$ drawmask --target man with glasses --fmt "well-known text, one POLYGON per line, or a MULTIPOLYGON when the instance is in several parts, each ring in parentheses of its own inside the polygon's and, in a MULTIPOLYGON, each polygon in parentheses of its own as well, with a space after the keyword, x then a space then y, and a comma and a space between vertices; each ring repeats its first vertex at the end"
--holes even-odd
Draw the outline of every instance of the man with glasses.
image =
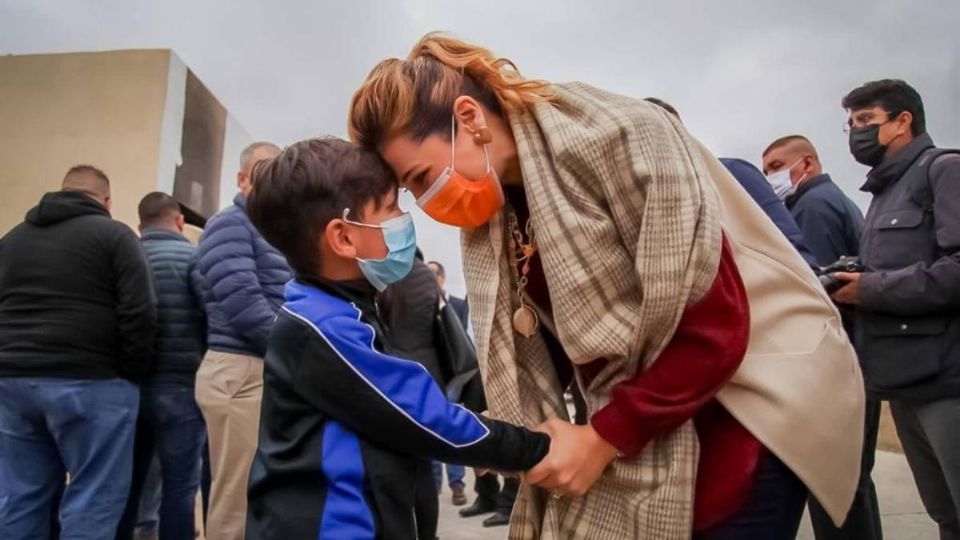
POLYGON ((841 104, 848 112, 850 153, 859 162, 872 168, 862 189, 873 195, 860 241, 860 256, 865 272, 837 275, 846 285, 832 296, 837 302, 856 305, 856 342, 869 392, 876 398, 889 400, 898 433, 927 512, 939 524, 941 539, 960 539, 960 451, 960 357, 960 152, 936 148, 926 131, 923 104, 918 92, 902 80, 881 80, 864 84, 844 97, 841 104))

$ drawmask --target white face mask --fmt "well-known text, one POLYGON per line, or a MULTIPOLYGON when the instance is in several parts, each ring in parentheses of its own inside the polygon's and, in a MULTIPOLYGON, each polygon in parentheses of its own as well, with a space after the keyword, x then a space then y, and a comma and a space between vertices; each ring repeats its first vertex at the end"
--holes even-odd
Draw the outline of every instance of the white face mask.
MULTIPOLYGON (((784 168, 779 171, 767 175, 766 179, 773 189, 778 198, 782 201, 796 192, 796 186, 791 179, 790 170, 803 159, 802 158, 789 167, 784 168)), ((805 178, 806 174, 797 181, 797 184, 805 178)))

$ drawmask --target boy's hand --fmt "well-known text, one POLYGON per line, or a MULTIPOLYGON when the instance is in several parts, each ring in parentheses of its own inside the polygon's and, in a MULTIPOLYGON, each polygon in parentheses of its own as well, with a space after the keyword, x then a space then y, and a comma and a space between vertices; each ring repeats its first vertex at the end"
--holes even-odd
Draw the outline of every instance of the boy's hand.
POLYGON ((550 435, 551 441, 549 453, 541 462, 523 476, 528 483, 553 491, 556 497, 567 495, 583 496, 600 477, 608 465, 617 456, 618 450, 599 436, 591 426, 578 426, 554 417, 534 429, 550 435))

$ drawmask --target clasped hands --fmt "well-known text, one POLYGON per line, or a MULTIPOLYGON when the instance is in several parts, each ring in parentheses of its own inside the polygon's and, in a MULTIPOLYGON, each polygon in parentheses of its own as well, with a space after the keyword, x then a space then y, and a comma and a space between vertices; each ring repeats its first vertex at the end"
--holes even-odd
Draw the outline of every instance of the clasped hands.
POLYGON ((590 425, 579 426, 558 418, 552 418, 533 429, 551 436, 550 451, 542 461, 523 475, 523 479, 528 483, 551 491, 555 497, 584 495, 600 477, 606 468, 617 456, 617 449, 601 437, 590 425))

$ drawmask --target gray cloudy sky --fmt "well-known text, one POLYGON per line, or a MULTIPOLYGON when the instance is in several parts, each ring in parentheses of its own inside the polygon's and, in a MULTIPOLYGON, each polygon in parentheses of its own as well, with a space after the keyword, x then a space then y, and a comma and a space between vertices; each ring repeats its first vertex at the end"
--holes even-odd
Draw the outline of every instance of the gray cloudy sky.
MULTIPOLYGON (((606 89, 639 97, 657 95, 675 104, 690 130, 720 155, 745 158, 756 164, 764 146, 778 135, 804 133, 817 145, 826 169, 864 208, 868 200, 856 191, 866 171, 848 155, 839 100, 846 91, 870 79, 901 77, 916 87, 925 99, 929 131, 940 146, 960 146, 960 0, 740 0, 712 1, 568 0, 400 1, 236 0, 196 1, 93 0, 83 1, 0 0, 0 53, 13 54, 139 48, 173 48, 255 137, 285 143, 320 134, 344 135, 348 98, 376 62, 388 56, 404 56, 418 37, 431 30, 444 30, 486 46, 514 61, 526 75, 557 81, 581 80, 606 89)), ((456 272, 460 262, 455 232, 418 217, 418 232, 427 257, 439 258, 456 272)), ((463 290, 460 278, 455 274, 451 292, 463 290)))

